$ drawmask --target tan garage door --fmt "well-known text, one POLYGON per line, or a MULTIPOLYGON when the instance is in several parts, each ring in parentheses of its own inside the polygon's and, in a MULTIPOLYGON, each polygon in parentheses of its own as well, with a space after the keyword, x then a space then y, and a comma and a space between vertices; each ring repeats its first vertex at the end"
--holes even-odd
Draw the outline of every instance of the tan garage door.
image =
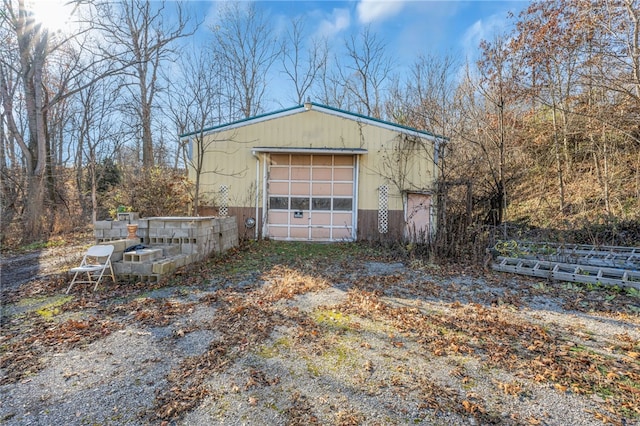
POLYGON ((354 179, 355 159, 354 155, 328 155, 270 154, 267 187, 268 197, 267 234, 270 238, 284 240, 327 241, 350 241, 354 239, 353 231, 354 209, 354 179))

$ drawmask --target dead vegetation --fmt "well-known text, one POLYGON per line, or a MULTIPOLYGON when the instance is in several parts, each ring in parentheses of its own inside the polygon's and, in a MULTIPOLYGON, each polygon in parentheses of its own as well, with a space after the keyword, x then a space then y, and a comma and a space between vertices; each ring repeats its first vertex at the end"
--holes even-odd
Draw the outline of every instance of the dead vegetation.
POLYGON ((3 311, 3 333, 0 343, 3 386, 20 386, 37 376, 54 354, 64 354, 72 348, 81 349, 127 326, 142 330, 174 327, 167 344, 204 329, 216 334, 204 351, 178 359, 157 387, 152 407, 138 414, 144 422, 169 424, 183 419, 207 404, 218 408, 219 422, 237 413, 226 406, 237 400, 247 418, 267 410, 285 424, 377 424, 383 422, 375 413, 383 413, 389 419, 443 423, 452 418, 472 420, 478 424, 562 424, 564 412, 542 413, 541 393, 570 399, 588 420, 586 424, 627 424, 640 421, 640 337, 638 333, 640 301, 636 295, 610 289, 542 282, 491 273, 477 275, 466 269, 441 269, 414 262, 412 268, 400 267, 372 275, 366 264, 387 265, 397 253, 355 244, 319 247, 264 242, 241 250, 152 286, 141 283, 102 288, 96 294, 80 288, 71 298, 59 298, 66 281, 56 276, 17 290, 3 311), (184 321, 203 305, 216 314, 199 321, 184 321), (324 381, 337 382, 342 390, 330 393, 315 386, 324 381), (600 324, 616 323, 617 334, 593 328, 600 324), (212 379, 230 376, 223 386, 212 386, 212 379), (311 305, 301 305, 300 297, 317 298, 311 305), (287 366, 284 371, 273 369, 274 361, 287 366), (335 300, 321 298, 327 294, 338 295, 335 300), (349 399, 339 393, 349 392, 349 399))

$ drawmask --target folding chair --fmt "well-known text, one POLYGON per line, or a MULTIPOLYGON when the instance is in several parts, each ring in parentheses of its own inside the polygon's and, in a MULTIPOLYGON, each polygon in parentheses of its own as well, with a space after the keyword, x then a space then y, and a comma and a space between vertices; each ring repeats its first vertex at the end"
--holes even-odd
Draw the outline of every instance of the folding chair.
POLYGON ((72 281, 66 291, 67 295, 75 283, 95 283, 93 291, 95 291, 103 276, 107 268, 110 270, 111 276, 115 284, 116 280, 111 261, 111 256, 114 250, 114 245, 96 245, 89 248, 85 254, 80 265, 69 270, 70 273, 75 273, 72 281), (78 277, 82 278, 86 272, 87 280, 79 280, 78 277))

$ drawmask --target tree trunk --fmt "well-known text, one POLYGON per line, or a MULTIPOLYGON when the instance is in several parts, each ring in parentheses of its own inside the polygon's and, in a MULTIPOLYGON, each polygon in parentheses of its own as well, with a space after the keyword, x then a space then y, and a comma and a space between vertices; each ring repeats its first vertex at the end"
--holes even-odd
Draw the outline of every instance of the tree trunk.
POLYGON ((565 205, 565 193, 564 182, 561 153, 560 144, 558 133, 557 121, 556 117, 557 111, 556 106, 554 101, 553 105, 552 118, 553 127, 554 147, 554 152, 556 164, 556 170, 558 182, 559 190, 560 206, 560 210, 564 215, 566 206, 565 205))
POLYGON ((153 145, 151 123, 151 105, 147 98, 146 81, 144 75, 140 77, 141 95, 141 114, 142 136, 142 162, 144 168, 149 169, 154 166, 153 145))
POLYGON ((33 174, 28 177, 28 185, 27 190, 28 194, 25 204, 25 210, 23 214, 23 241, 28 242, 36 241, 48 233, 48 229, 45 210, 46 198, 45 174, 33 174))

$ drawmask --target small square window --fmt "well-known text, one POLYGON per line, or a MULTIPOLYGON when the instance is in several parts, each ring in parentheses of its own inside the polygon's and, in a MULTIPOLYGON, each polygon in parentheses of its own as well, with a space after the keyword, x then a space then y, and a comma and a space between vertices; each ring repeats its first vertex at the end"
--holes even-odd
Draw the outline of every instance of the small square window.
POLYGON ((269 200, 269 208, 272 209, 284 210, 288 210, 288 197, 270 197, 269 200))
POLYGON ((351 211, 352 209, 352 198, 334 198, 333 201, 333 210, 340 211, 351 211))
POLYGON ((329 198, 313 198, 312 201, 312 209, 315 210, 325 210, 327 211, 331 209, 331 199, 329 198))
POLYGON ((294 210, 309 210, 309 198, 305 198, 293 197, 291 199, 291 209, 294 210))

